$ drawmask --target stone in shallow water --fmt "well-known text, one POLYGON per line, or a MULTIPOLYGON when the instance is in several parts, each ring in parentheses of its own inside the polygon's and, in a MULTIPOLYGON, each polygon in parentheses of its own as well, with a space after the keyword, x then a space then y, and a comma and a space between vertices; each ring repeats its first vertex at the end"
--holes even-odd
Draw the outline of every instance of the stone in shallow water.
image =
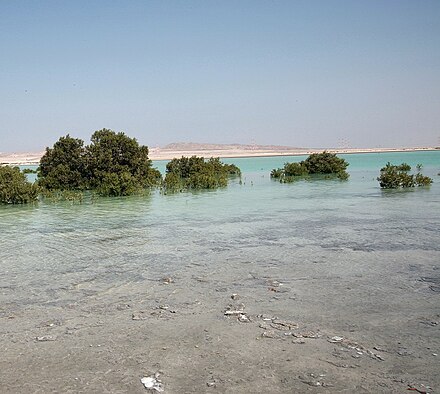
POLYGON ((243 323, 247 323, 251 321, 250 320, 245 314, 240 314, 238 318, 238 321, 243 323))
POLYGON ((164 390, 162 382, 159 379, 159 373, 157 373, 152 376, 146 377, 141 378, 141 382, 147 390, 150 390, 159 392, 163 392, 164 390))
POLYGON ((51 341, 55 341, 56 340, 56 336, 46 335, 47 336, 42 336, 36 337, 36 341, 41 342, 51 341))

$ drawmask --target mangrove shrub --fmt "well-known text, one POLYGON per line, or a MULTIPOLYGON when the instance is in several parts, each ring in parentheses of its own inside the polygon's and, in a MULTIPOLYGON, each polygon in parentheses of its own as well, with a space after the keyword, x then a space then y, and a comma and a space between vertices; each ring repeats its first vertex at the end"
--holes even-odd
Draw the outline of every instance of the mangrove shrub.
POLYGON ((86 175, 86 150, 84 147, 84 142, 80 139, 72 138, 69 134, 64 137, 62 137, 54 144, 52 148, 47 147, 45 152, 40 161, 40 165, 38 169, 38 180, 39 184, 43 189, 52 190, 83 190, 87 188, 88 179, 86 175))
MULTIPOLYGON (((380 171, 380 175, 377 179, 379 182, 381 188, 389 189, 400 188, 406 188, 418 186, 428 186, 433 182, 431 178, 420 173, 415 174, 411 174, 407 173, 412 169, 409 165, 405 163, 398 165, 392 165, 389 161, 380 171)), ((418 169, 420 171, 421 164, 418 169)))
POLYGON ((123 132, 117 133, 108 129, 102 129, 94 133, 91 138, 91 145, 85 146, 82 140, 73 138, 68 135, 59 139, 52 148, 47 148, 45 153, 41 160, 38 175, 38 182, 43 189, 51 191, 58 190, 70 190, 75 191, 92 190, 102 196, 119 196, 132 194, 157 184, 161 181, 161 175, 159 171, 153 168, 151 161, 148 157, 148 147, 139 145, 136 139, 128 137, 123 132))
POLYGON ((7 204, 19 204, 32 202, 37 200, 38 194, 38 187, 27 180, 26 175, 20 171, 19 167, 0 166, 0 203, 7 204))
POLYGON ((148 156, 148 147, 139 145, 136 139, 128 137, 123 132, 117 133, 107 129, 102 129, 94 133, 91 138, 91 143, 86 149, 87 164, 86 169, 90 188, 95 190, 101 195, 112 196, 129 195, 157 184, 161 179, 161 175, 159 171, 152 168, 152 163, 148 156))
POLYGON ((228 182, 229 177, 234 176, 241 176, 241 172, 239 168, 233 164, 225 164, 221 162, 219 158, 211 158, 206 160, 202 157, 193 156, 187 157, 183 157, 172 159, 166 166, 166 175, 164 181, 164 188, 170 190, 199 189, 213 189, 226 186, 228 182))
POLYGON ((349 175, 346 171, 348 164, 345 159, 337 157, 335 154, 324 151, 325 152, 312 154, 307 159, 300 162, 286 163, 283 168, 273 169, 270 174, 272 178, 278 179, 282 182, 289 182, 299 178, 311 175, 323 175, 327 177, 337 177, 341 179, 347 179, 349 175))

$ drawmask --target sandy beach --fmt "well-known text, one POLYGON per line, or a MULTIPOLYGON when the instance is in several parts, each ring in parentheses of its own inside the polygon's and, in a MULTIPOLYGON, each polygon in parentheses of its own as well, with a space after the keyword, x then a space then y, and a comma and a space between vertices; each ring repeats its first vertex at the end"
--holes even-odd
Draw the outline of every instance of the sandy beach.
MULTIPOLYGON (((195 156, 229 158, 252 157, 287 156, 306 155, 321 152, 325 150, 332 153, 343 154, 395 152, 425 151, 436 150, 436 147, 388 148, 300 148, 281 146, 221 145, 206 144, 171 144, 164 148, 156 147, 149 148, 149 157, 153 160, 168 160, 184 156, 195 156)), ((17 165, 37 165, 45 151, 38 152, 16 152, 8 153, 0 152, 0 164, 17 165)))

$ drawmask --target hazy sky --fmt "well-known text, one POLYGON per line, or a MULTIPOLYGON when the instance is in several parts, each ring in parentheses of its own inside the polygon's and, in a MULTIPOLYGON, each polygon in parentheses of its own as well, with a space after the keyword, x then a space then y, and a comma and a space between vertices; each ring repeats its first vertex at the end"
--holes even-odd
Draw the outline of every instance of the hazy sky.
POLYGON ((309 0, 299 1, 191 0, 47 1, 0 0, 0 151, 40 150, 67 133, 88 141, 92 132, 103 127, 125 132, 151 147, 179 141, 194 142, 280 144, 305 147, 330 147, 423 146, 440 144, 440 0, 373 0, 363 1, 309 0))

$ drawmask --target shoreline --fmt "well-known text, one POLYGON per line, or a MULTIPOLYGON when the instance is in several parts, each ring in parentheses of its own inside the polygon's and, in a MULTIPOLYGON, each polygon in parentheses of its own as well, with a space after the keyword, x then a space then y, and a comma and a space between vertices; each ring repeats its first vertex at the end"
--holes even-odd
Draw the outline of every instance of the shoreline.
MULTIPOLYGON (((211 157, 228 158, 276 157, 283 156, 303 156, 325 151, 337 154, 358 154, 379 153, 402 152, 434 151, 440 149, 437 147, 417 147, 415 148, 367 148, 337 149, 333 148, 323 149, 290 149, 270 150, 260 149, 250 150, 242 149, 194 150, 171 150, 156 148, 150 148, 149 158, 154 161, 169 160, 186 156, 201 156, 207 158, 211 157)), ((41 158, 45 152, 25 152, 21 153, 0 153, 0 165, 38 165, 41 158)))
POLYGON ((206 158, 212 157, 227 158, 241 158, 264 157, 304 156, 325 151, 337 154, 360 154, 379 153, 402 152, 436 151, 440 149, 433 147, 422 147, 420 148, 386 148, 364 149, 309 149, 302 151, 297 150, 275 151, 265 151, 261 150, 251 151, 242 151, 238 152, 234 151, 227 151, 223 150, 209 151, 202 150, 198 151, 182 151, 164 152, 158 155, 152 154, 149 155, 150 159, 156 161, 165 160, 169 160, 183 156, 194 156, 192 155, 202 156, 206 158))

